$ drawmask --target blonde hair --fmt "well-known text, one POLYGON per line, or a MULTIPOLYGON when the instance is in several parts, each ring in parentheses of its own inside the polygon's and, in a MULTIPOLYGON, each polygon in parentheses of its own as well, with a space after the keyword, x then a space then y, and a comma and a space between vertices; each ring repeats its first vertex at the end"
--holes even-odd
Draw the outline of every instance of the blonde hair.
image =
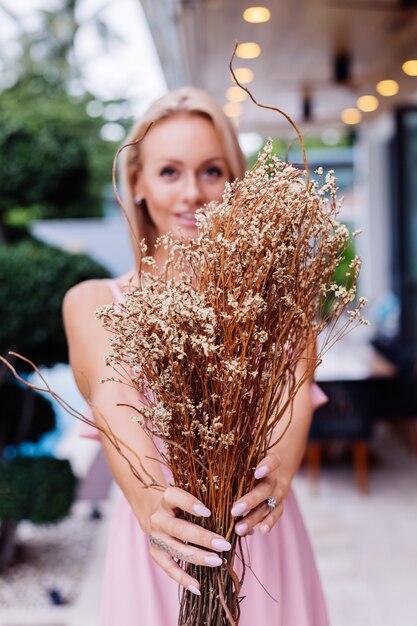
MULTIPOLYGON (((130 143, 142 137, 151 124, 181 113, 201 115, 207 117, 213 124, 223 150, 232 180, 243 177, 246 167, 246 161, 239 145, 235 128, 226 116, 217 102, 205 92, 195 87, 185 87, 168 93, 154 102, 149 108, 140 121, 133 127, 128 138, 125 143, 130 143)), ((135 203, 133 188, 140 168, 140 156, 141 142, 124 149, 121 162, 121 177, 124 207, 127 212, 132 231, 131 236, 135 252, 138 248, 138 241, 144 238, 148 248, 148 254, 152 254, 156 236, 144 202, 138 207, 135 203)))

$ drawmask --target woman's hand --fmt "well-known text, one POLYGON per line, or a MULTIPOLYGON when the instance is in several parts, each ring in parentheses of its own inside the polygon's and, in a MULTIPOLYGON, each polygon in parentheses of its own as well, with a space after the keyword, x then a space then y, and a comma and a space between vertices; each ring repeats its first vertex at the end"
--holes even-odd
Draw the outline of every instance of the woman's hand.
POLYGON ((177 487, 168 487, 165 491, 159 505, 150 518, 150 531, 148 535, 150 543, 150 552, 153 559, 172 579, 193 593, 200 595, 199 582, 184 571, 176 561, 186 561, 198 565, 213 567, 219 567, 223 561, 219 556, 211 551, 221 552, 230 550, 231 544, 221 536, 191 522, 178 518, 176 514, 178 509, 198 517, 207 517, 211 516, 211 511, 192 495, 177 487), (189 544, 195 544, 209 550, 201 549, 189 544))
POLYGON ((280 465, 280 460, 277 454, 271 452, 260 462, 255 471, 255 476, 257 482, 253 489, 234 503, 231 512, 234 517, 245 516, 237 522, 235 529, 236 533, 241 536, 249 534, 253 534, 255 525, 260 524, 260 532, 265 535, 269 532, 279 519, 283 512, 283 501, 288 492, 288 486, 278 469, 280 465), (274 498, 276 501, 276 506, 272 511, 268 505, 268 498, 274 498))

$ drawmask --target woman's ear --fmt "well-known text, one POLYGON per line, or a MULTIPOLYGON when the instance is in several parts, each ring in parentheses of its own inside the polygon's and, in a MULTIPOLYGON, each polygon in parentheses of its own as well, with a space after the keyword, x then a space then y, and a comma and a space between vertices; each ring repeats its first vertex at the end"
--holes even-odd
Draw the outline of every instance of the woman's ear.
POLYGON ((141 206, 144 198, 143 197, 142 187, 140 177, 137 173, 135 180, 134 180, 132 185, 133 197, 134 202, 136 206, 141 206))

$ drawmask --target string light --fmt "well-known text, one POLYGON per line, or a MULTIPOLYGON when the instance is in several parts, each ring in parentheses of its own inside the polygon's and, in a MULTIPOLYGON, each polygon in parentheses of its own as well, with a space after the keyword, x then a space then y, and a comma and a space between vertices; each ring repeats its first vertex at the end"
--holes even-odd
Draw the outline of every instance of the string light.
POLYGON ((223 110, 226 115, 231 118, 238 117, 241 115, 243 109, 242 105, 238 102, 233 102, 229 101, 224 105, 223 110))
POLYGON ((403 63, 402 68, 403 72, 408 75, 411 76, 417 76, 417 60, 415 59, 413 60, 409 60, 403 63))
POLYGON ((259 44, 252 42, 244 42, 246 43, 241 43, 237 46, 236 50, 236 54, 239 58, 250 59, 256 58, 260 55, 261 51, 259 44))
POLYGON ((246 84, 252 82, 254 75, 253 71, 249 68, 242 67, 234 69, 234 72, 238 81, 242 84, 246 84))
POLYGON ((238 86, 233 86, 229 88, 228 87, 226 94, 227 99, 233 102, 243 102, 248 96, 248 95, 243 89, 238 86))
POLYGON ((364 112, 370 112, 374 111, 378 108, 379 104, 378 100, 375 96, 371 95, 364 95, 359 97, 356 104, 359 109, 364 112))
POLYGON ((378 82, 376 86, 376 90, 383 96, 392 96, 397 94, 399 90, 399 84, 394 80, 383 80, 378 82))
POLYGON ((271 14, 270 10, 265 7, 259 6, 255 6, 249 7, 243 12, 243 17, 245 21, 252 23, 261 23, 269 21, 271 14))
POLYGON ((347 108, 342 111, 341 115, 341 119, 345 124, 352 125, 357 124, 361 121, 362 117, 361 113, 358 109, 354 108, 347 108))

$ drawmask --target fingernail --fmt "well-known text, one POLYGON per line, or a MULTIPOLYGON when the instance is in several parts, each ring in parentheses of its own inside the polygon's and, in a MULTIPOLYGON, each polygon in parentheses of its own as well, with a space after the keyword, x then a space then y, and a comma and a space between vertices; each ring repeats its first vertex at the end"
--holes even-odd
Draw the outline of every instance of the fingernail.
POLYGON ((260 532, 264 535, 265 535, 270 532, 270 528, 268 524, 262 524, 260 528, 260 532))
POLYGON ((251 535, 255 534, 255 530, 253 528, 246 534, 251 535))
POLYGON ((204 561, 207 565, 212 566, 218 566, 222 565, 223 562, 221 558, 217 556, 208 556, 204 558, 204 561))
POLYGON ((265 465, 260 465, 255 471, 255 478, 258 479, 263 478, 268 472, 268 467, 265 465))
POLYGON ((216 549, 222 551, 229 551, 231 548, 231 544, 227 541, 225 539, 215 538, 211 541, 212 546, 216 549))
POLYGON ((189 585, 187 588, 190 592, 198 596, 201 596, 201 593, 199 589, 193 585, 189 585))
POLYGON ((247 530, 248 528, 248 524, 244 523, 240 523, 242 524, 238 524, 235 529, 237 534, 239 535, 243 535, 247 530))
POLYGON ((211 511, 201 503, 197 503, 193 505, 193 509, 196 514, 200 516, 207 517, 211 516, 211 511))
POLYGON ((232 516, 236 517, 242 515, 248 511, 248 507, 246 503, 242 502, 240 503, 234 504, 231 511, 232 516))

